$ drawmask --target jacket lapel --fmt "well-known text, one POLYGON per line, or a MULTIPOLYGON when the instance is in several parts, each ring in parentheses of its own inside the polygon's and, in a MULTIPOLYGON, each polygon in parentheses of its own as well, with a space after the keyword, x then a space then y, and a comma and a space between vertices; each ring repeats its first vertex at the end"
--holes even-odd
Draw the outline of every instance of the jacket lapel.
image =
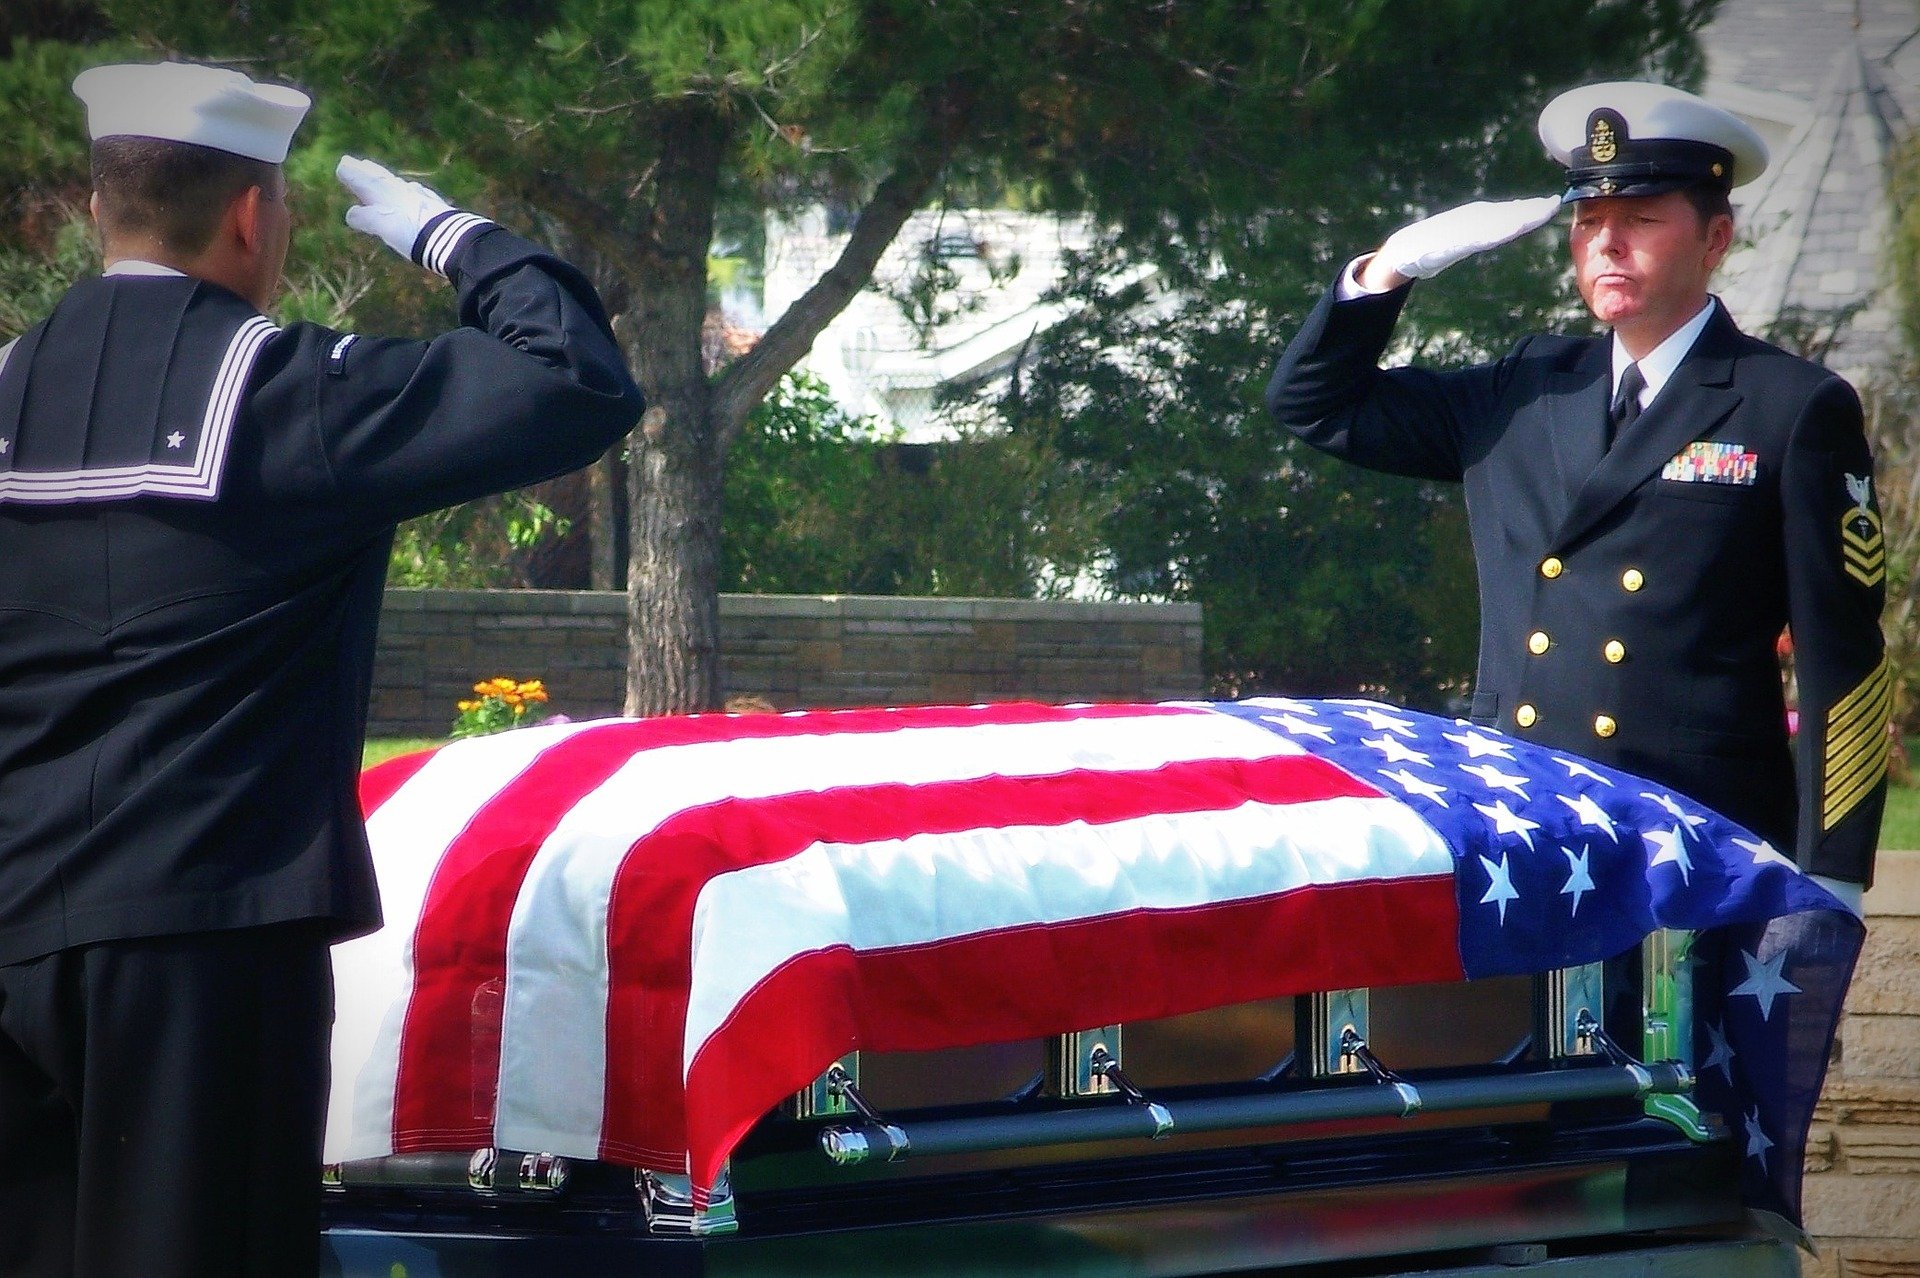
POLYGON ((1738 332, 1722 306, 1715 302, 1715 312, 1687 357, 1641 416, 1627 428, 1578 489, 1572 508, 1554 540, 1561 549, 1581 537, 1611 510, 1654 475, 1686 444, 1708 437, 1743 400, 1731 386, 1738 332))
POLYGON ((1548 376, 1545 403, 1551 443, 1562 497, 1555 516, 1564 516, 1573 495, 1577 494, 1602 458, 1605 420, 1610 390, 1610 342, 1602 338, 1588 344, 1583 352, 1548 376))

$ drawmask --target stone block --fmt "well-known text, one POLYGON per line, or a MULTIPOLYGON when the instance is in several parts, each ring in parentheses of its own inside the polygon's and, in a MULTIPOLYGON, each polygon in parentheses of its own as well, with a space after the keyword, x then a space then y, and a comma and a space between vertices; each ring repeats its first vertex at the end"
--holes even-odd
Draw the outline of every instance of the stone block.
POLYGON ((1920 918, 1920 850, 1883 850, 1879 851, 1876 862, 1874 886, 1865 894, 1864 903, 1871 928, 1887 917, 1920 918))
POLYGON ((1863 953, 1848 994, 1846 1006, 1850 1014, 1883 1014, 1920 1016, 1920 918, 1888 917, 1872 919, 1863 953))
POLYGON ((1858 1081, 1863 1079, 1920 1080, 1920 1016, 1848 1016, 1842 1031, 1844 1069, 1849 1080, 1858 1081))
POLYGON ((1803 1208, 1808 1231, 1818 1236, 1878 1240, 1920 1240, 1920 1177, 1892 1175, 1825 1175, 1811 1177, 1806 1181, 1803 1208))
POLYGON ((1835 1130, 1841 1160, 1849 1174, 1866 1175, 1889 1174, 1920 1178, 1920 1126, 1870 1125, 1851 1125, 1835 1130))
POLYGON ((1920 1278, 1920 1242, 1884 1243, 1865 1243, 1850 1240, 1833 1248, 1837 1255, 1837 1273, 1840 1278, 1920 1278))

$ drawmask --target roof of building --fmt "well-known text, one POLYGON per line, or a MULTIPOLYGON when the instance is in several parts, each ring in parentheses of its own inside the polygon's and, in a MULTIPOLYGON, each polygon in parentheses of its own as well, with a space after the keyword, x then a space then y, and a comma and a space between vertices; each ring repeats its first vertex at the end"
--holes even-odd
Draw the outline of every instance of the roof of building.
POLYGON ((1920 109, 1920 12, 1910 0, 1860 0, 1857 25, 1854 0, 1728 0, 1702 38, 1710 66, 1706 95, 1753 120, 1770 138, 1776 154, 1766 176, 1738 194, 1742 241, 1724 268, 1719 292, 1738 321, 1750 330, 1785 336, 1784 328, 1833 343, 1823 356, 1838 370, 1857 374, 1880 364, 1894 328, 1893 301, 1884 259, 1890 237, 1889 162, 1920 109))

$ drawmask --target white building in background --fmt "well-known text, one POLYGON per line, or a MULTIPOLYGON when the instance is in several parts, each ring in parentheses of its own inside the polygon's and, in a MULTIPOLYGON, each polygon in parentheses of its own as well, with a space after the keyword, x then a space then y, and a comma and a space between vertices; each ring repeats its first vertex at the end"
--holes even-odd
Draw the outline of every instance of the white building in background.
POLYGON ((1773 161, 1763 178, 1735 193, 1742 241, 1723 267, 1717 290, 1742 328, 1762 332, 1783 319, 1849 316, 1825 362, 1853 378, 1884 367, 1896 329, 1896 300, 1887 256, 1894 216, 1888 189, 1891 161, 1920 118, 1920 7, 1911 0, 1723 0, 1701 38, 1709 65, 1703 96, 1743 117, 1766 137, 1773 161))
MULTIPOLYGON (((826 383, 838 404, 913 443, 951 438, 954 429, 938 406, 942 390, 1005 377, 1036 336, 1061 318, 1065 310, 1044 297, 1061 280, 1067 255, 1091 244, 1090 221, 1010 211, 948 209, 913 214, 881 258, 873 279, 823 331, 800 366, 826 383), (932 277, 947 285, 931 293, 920 287, 932 277)), ((848 242, 845 230, 830 230, 825 210, 816 210, 795 221, 768 221, 764 272, 764 313, 778 316, 831 266, 848 242)))

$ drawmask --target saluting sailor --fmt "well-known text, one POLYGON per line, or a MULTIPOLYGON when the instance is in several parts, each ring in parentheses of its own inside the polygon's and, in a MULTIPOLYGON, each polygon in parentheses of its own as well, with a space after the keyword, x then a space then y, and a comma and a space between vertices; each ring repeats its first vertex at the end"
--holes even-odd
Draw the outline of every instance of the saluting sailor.
POLYGON ((399 519, 584 466, 631 428, 642 407, 594 291, 580 273, 541 248, 366 161, 343 157, 338 175, 358 200, 347 221, 453 282, 463 327, 430 341, 383 340, 268 319, 291 233, 282 162, 309 102, 303 93, 211 67, 175 63, 93 68, 75 80, 92 136, 93 207, 108 263, 0 356, 0 953, 0 1274, 171 1277, 316 1272, 319 1156, 332 999, 328 944, 378 925, 378 903, 355 793, 375 632, 392 530, 399 519))
POLYGON ((1765 170, 1765 143, 1737 118, 1692 95, 1654 83, 1602 83, 1565 92, 1542 111, 1538 129, 1548 151, 1570 170, 1564 196, 1465 205, 1405 227, 1346 269, 1288 347, 1266 395, 1280 423, 1315 447, 1374 469, 1464 484, 1483 607, 1475 720, 1655 779, 1747 825, 1856 905, 1871 874, 1884 797, 1891 684, 1880 631, 1886 556, 1859 403, 1851 387, 1826 369, 1741 333, 1708 286, 1735 233, 1729 193, 1765 170), (1573 206, 1569 245, 1581 295, 1607 336, 1529 336, 1497 363, 1450 370, 1378 367, 1413 280, 1543 227, 1565 201, 1573 206), (1775 644, 1790 624, 1800 696, 1798 747, 1790 750, 1775 644))

